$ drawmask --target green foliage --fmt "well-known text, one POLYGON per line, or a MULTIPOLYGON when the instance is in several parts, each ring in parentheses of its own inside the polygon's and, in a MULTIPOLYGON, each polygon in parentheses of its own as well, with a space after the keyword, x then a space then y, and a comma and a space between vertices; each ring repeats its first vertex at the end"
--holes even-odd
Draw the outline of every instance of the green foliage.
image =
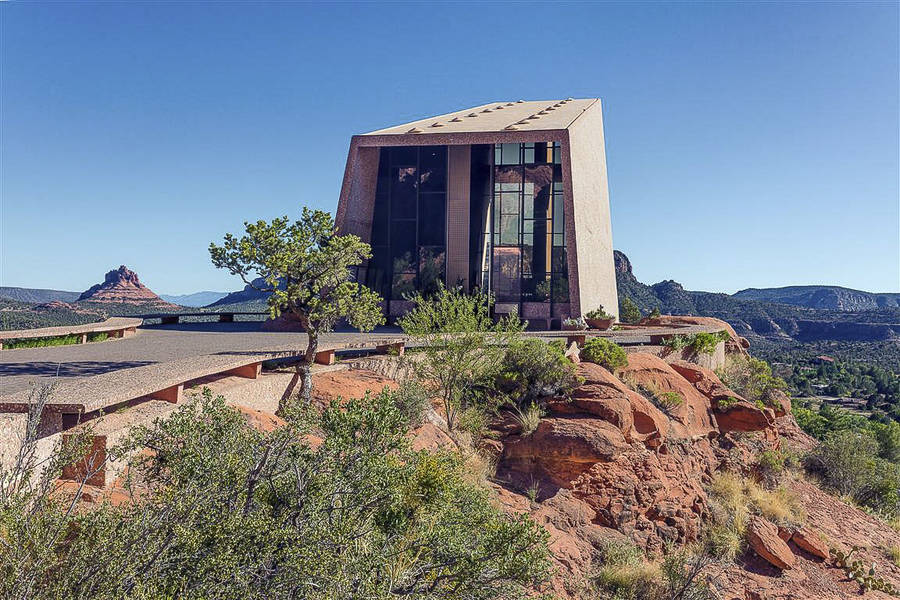
POLYGON ((661 313, 659 307, 654 307, 652 311, 649 313, 648 317, 652 319, 656 319, 660 317, 661 313))
POLYGON ((5 349, 14 349, 44 347, 50 347, 77 344, 81 342, 81 335, 66 335, 47 338, 31 338, 13 339, 4 341, 3 345, 5 349))
POLYGON ((900 591, 891 583, 876 575, 875 564, 867 565, 858 559, 853 559, 853 555, 863 548, 854 545, 848 553, 834 548, 830 548, 830 557, 836 566, 844 570, 849 579, 856 581, 860 586, 860 594, 873 590, 880 591, 893 596, 900 596, 900 591))
POLYGON ((594 319, 601 320, 614 318, 612 315, 606 312, 602 305, 597 308, 590 311, 584 315, 584 319, 594 319))
POLYGON ((613 342, 599 337, 593 337, 586 341, 580 355, 581 359, 601 365, 611 372, 628 364, 627 355, 625 351, 618 345, 613 342))
POLYGON ((673 351, 678 351, 687 348, 694 354, 712 354, 717 346, 720 342, 727 341, 730 337, 727 331, 720 331, 713 333, 701 332, 694 334, 669 336, 662 341, 662 345, 667 347, 673 351))
POLYGON ((308 343, 304 359, 299 365, 302 376, 299 396, 308 404, 311 391, 310 367, 314 360, 320 333, 330 331, 338 321, 346 319, 350 325, 366 332, 385 322, 378 294, 353 280, 352 269, 372 256, 370 246, 354 235, 338 235, 331 214, 303 208, 300 220, 292 222, 285 216, 268 222, 244 223, 246 234, 240 238, 226 233, 223 245, 210 244, 209 251, 213 264, 241 277, 246 284, 259 291, 269 293, 268 303, 273 317, 288 312, 307 331, 308 343))
POLYGON ((0 594, 7 598, 209 598, 241 600, 271 598, 374 599, 405 598, 473 600, 520 597, 548 576, 547 533, 526 516, 507 516, 492 506, 487 491, 468 482, 458 454, 415 452, 409 450, 404 416, 389 390, 377 395, 330 404, 319 418, 305 411, 274 432, 264 433, 251 428, 240 413, 208 393, 182 406, 170 417, 136 429, 117 453, 128 454, 143 447, 154 450, 131 459, 128 484, 140 483, 144 492, 118 507, 106 503, 78 512, 53 502, 49 493, 23 496, 19 485, 6 487, 0 508, 0 594), (304 433, 314 426, 324 442, 314 449, 305 440, 304 433))
POLYGON ((661 564, 647 562, 640 550, 630 543, 609 541, 600 550, 600 567, 592 580, 602 598, 609 598, 613 600, 706 600, 712 598, 709 588, 701 579, 702 573, 711 562, 709 554, 705 549, 698 553, 693 553, 688 549, 677 549, 669 548, 661 564))
POLYGON ((424 423, 426 413, 430 406, 430 401, 425 387, 418 381, 414 379, 409 379, 402 382, 396 391, 393 396, 397 408, 404 417, 406 424, 411 428, 416 428, 424 423))
POLYGON ((430 395, 441 399, 448 428, 452 430, 456 426, 457 413, 473 406, 484 412, 495 409, 506 400, 491 393, 497 369, 506 354, 506 349, 527 324, 522 322, 515 316, 505 317, 495 325, 490 315, 491 296, 480 291, 469 295, 458 288, 448 289, 439 284, 437 291, 427 298, 420 294, 409 298, 416 306, 398 321, 404 332, 422 344, 422 349, 410 363, 430 395))
POLYGON ((622 300, 620 303, 619 315, 620 313, 620 321, 624 323, 636 323, 641 320, 642 316, 641 311, 631 298, 626 296, 622 300))
POLYGON ((662 392, 656 396, 656 403, 667 413, 675 409, 683 404, 684 400, 682 396, 676 392, 670 391, 666 392, 662 392))
POLYGON ((564 350, 560 344, 547 343, 537 338, 517 338, 511 340, 502 360, 499 370, 493 380, 496 391, 506 396, 511 404, 518 406, 530 405, 542 397, 559 396, 567 397, 580 383, 576 373, 575 365, 564 356, 564 350))
POLYGON ((775 397, 786 390, 787 386, 783 379, 773 376, 771 367, 767 362, 748 356, 729 356, 724 367, 715 372, 725 385, 739 394, 752 403, 760 403, 770 407, 774 402, 775 397))
POLYGON ((806 468, 819 476, 825 485, 860 504, 871 508, 890 518, 900 515, 900 464, 886 460, 879 455, 881 449, 874 435, 867 429, 853 428, 833 431, 826 434, 821 442, 805 459, 806 468))

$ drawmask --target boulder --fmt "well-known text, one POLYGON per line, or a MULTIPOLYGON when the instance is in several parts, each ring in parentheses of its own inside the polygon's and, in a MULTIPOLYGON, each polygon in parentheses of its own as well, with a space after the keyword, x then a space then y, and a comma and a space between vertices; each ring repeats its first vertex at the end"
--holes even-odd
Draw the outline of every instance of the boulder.
POLYGON ((791 569, 795 565, 796 558, 786 542, 778 536, 778 527, 766 520, 759 517, 753 517, 750 521, 747 528, 747 539, 750 546, 759 556, 775 567, 781 570, 791 569))
POLYGON ((790 539, 796 546, 808 553, 816 557, 824 560, 829 558, 829 548, 815 532, 806 527, 802 527, 793 533, 790 539))
POLYGON ((745 401, 740 401, 725 408, 716 410, 715 417, 719 430, 723 432, 741 431, 746 432, 768 430, 774 430, 775 421, 774 412, 770 409, 761 409, 745 401))
POLYGON ((650 393, 676 392, 684 401, 678 406, 668 411, 668 415, 672 418, 674 426, 670 428, 671 434, 686 438, 705 436, 718 431, 712 413, 710 401, 667 363, 658 357, 647 353, 629 353, 628 358, 628 365, 619 370, 619 376, 623 380, 650 393))
POLYGON ((572 394, 570 400, 556 400, 549 403, 548 407, 551 413, 572 415, 586 413, 603 419, 620 429, 627 440, 647 442, 652 439, 651 445, 665 438, 669 425, 669 418, 644 397, 630 389, 606 369, 593 363, 585 362, 578 365, 577 374, 585 380, 572 394))
POLYGON ((771 393, 770 402, 773 408, 775 416, 779 418, 791 413, 792 407, 790 398, 787 394, 780 390, 775 390, 771 393))
POLYGON ((671 367, 695 387, 701 393, 709 399, 714 405, 718 400, 733 398, 740 400, 744 400, 744 398, 723 384, 719 378, 712 370, 684 360, 677 360, 669 363, 671 367))
POLYGON ((592 418, 567 419, 551 417, 543 419, 536 430, 531 435, 505 440, 502 462, 504 470, 525 475, 527 479, 535 474, 558 487, 568 487, 573 480, 596 463, 609 461, 629 447, 620 429, 602 419, 592 418))

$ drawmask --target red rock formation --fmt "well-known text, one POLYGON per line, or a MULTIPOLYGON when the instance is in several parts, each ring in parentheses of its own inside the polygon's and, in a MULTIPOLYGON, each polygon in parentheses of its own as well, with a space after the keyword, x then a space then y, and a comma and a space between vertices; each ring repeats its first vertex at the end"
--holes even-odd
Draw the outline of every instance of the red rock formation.
POLYGON ((794 543, 799 548, 814 556, 824 560, 829 558, 829 550, 827 546, 818 535, 807 527, 801 527, 791 535, 790 541, 794 543))
POLYGON ((747 531, 747 540, 753 551, 772 565, 779 569, 784 570, 792 568, 797 559, 785 541, 778 536, 778 528, 770 522, 758 517, 753 517, 748 524, 747 531))
POLYGON ((107 273, 103 283, 94 285, 79 296, 78 302, 84 301, 97 303, 143 305, 149 305, 157 309, 177 309, 177 305, 166 302, 139 281, 138 275, 123 265, 107 273))

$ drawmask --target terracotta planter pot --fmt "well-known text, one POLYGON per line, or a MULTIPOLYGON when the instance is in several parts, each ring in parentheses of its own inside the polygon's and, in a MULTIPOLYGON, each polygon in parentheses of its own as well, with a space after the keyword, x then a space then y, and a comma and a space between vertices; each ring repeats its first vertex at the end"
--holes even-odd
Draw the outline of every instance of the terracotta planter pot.
POLYGON ((585 319, 589 327, 600 330, 609 330, 615 322, 615 318, 611 318, 607 319, 585 319))

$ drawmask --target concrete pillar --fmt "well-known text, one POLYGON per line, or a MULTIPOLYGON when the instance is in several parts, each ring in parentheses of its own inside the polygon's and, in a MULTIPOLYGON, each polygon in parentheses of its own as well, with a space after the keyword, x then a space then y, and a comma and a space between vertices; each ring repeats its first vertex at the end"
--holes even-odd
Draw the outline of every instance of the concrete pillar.
POLYGON ((448 286, 454 286, 461 280, 465 289, 469 289, 469 249, 471 147, 467 145, 450 145, 448 149, 448 186, 446 219, 447 245, 446 282, 448 286))
POLYGON ((333 365, 335 362, 335 350, 325 350, 316 353, 314 361, 316 364, 329 365, 333 365))
POLYGON ((86 333, 82 334, 81 335, 81 342, 79 343, 83 344, 87 343, 87 337, 88 337, 86 333))
POLYGON ((181 399, 183 388, 183 384, 178 384, 178 385, 169 387, 150 394, 151 398, 177 404, 181 399))
POLYGON ((405 349, 405 343, 401 342, 395 342, 397 343, 392 343, 381 345, 376 346, 376 353, 383 354, 390 354, 396 356, 403 356, 405 349))
POLYGON ((232 313, 221 313, 219 316, 219 322, 234 322, 234 314, 232 313))
POLYGON ((252 379, 257 379, 261 372, 262 362, 257 362, 232 369, 226 372, 227 375, 231 375, 241 377, 252 379))

